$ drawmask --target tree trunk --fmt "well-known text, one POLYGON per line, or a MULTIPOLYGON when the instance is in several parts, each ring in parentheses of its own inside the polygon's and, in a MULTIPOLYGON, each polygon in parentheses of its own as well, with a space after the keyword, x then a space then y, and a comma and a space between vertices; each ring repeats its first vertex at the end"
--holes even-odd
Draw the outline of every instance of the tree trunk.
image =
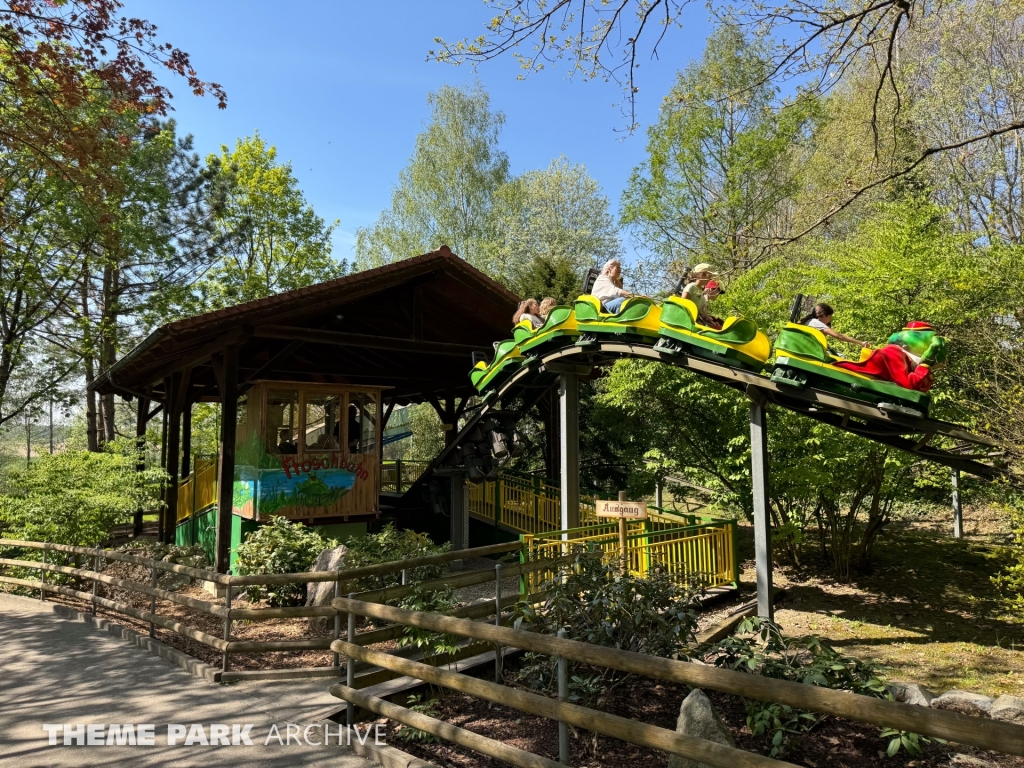
POLYGON ((89 273, 86 268, 83 272, 80 297, 82 316, 84 323, 82 343, 82 354, 86 388, 86 417, 87 449, 92 452, 99 452, 98 422, 97 415, 97 397, 92 387, 96 379, 95 366, 95 358, 93 353, 90 327, 91 323, 89 300, 89 273))
MULTIPOLYGON (((117 348, 116 339, 118 319, 119 271, 113 264, 108 263, 104 268, 103 283, 102 311, 100 329, 99 352, 100 374, 109 369, 116 360, 117 348)), ((116 437, 115 403, 113 392, 101 396, 103 443, 112 442, 116 437)))

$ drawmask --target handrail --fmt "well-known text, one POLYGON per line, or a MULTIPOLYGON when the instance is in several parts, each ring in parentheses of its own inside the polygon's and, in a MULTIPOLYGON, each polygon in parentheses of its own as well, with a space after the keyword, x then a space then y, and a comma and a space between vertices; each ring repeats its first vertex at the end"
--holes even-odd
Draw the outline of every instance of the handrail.
POLYGON ((551 656, 559 656, 583 663, 701 688, 708 688, 752 699, 778 703, 888 728, 902 730, 1024 757, 1024 726, 863 696, 826 688, 611 648, 505 627, 499 627, 431 613, 413 611, 338 597, 333 602, 334 607, 346 612, 511 647, 551 656))
POLYGON ((455 550, 421 557, 325 572, 320 571, 285 574, 268 574, 237 576, 230 577, 230 583, 234 586, 257 585, 275 585, 305 582, 326 582, 339 580, 349 581, 369 576, 398 572, 404 569, 415 568, 427 565, 441 564, 453 561, 520 550, 521 546, 520 542, 507 542, 469 549, 455 550))
POLYGON ((88 555, 101 557, 105 559, 142 565, 160 570, 177 573, 201 580, 209 581, 224 585, 229 584, 231 577, 226 574, 221 574, 214 571, 194 568, 101 548, 97 547, 93 548, 65 545, 47 542, 40 542, 4 539, 0 539, 0 546, 19 547, 88 555))

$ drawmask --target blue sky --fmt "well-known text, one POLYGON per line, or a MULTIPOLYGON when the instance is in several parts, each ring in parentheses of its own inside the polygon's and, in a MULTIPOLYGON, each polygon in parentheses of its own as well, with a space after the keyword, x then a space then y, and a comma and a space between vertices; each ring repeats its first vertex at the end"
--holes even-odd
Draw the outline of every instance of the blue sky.
MULTIPOLYGON (((621 192, 633 167, 644 158, 644 132, 623 140, 617 85, 566 79, 564 66, 517 80, 518 67, 510 57, 479 66, 478 71, 425 60, 435 35, 450 39, 478 35, 490 14, 481 1, 463 0, 366 2, 293 0, 289 3, 228 0, 126 0, 125 14, 145 18, 158 25, 160 37, 188 52, 201 78, 222 83, 229 95, 228 109, 220 111, 212 98, 194 98, 183 81, 168 73, 160 77, 175 95, 173 115, 181 132, 194 134, 197 151, 204 155, 257 130, 291 164, 305 194, 321 217, 340 221, 335 240, 335 256, 349 258, 355 228, 370 224, 389 202, 392 185, 411 154, 414 139, 429 115, 425 96, 446 83, 462 83, 478 77, 491 94, 492 107, 506 112, 507 121, 501 140, 515 173, 545 166, 560 153, 588 168, 617 210, 621 192)), ((701 54, 710 26, 701 8, 666 39, 659 61, 644 61, 641 68, 638 116, 644 129, 656 118, 659 102, 670 87, 676 71, 701 54)))

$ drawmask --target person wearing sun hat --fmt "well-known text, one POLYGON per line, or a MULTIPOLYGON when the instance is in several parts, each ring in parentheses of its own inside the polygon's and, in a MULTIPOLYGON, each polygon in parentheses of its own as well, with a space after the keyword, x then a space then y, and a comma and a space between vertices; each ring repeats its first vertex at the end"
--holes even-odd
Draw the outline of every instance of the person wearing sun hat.
POLYGON ((693 267, 687 275, 687 282, 681 293, 682 298, 687 299, 694 303, 697 309, 699 323, 701 317, 707 316, 707 299, 704 293, 705 286, 714 278, 718 277, 718 273, 713 271, 709 263, 699 263, 693 267))
POLYGON ((839 367, 896 384, 903 387, 923 392, 929 391, 933 384, 933 371, 946 365, 947 355, 946 342, 928 322, 911 321, 900 331, 892 335, 885 346, 872 352, 868 358, 860 362, 841 361, 834 364, 839 367))

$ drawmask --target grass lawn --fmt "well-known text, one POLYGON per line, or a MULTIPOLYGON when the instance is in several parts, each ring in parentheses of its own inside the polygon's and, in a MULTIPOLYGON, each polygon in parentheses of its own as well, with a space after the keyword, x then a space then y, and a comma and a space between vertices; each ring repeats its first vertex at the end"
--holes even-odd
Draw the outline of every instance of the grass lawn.
MULTIPOLYGON (((1002 694, 1024 695, 1024 618, 1008 611, 991 579, 1008 561, 1008 521, 999 513, 989 509, 965 509, 965 539, 955 541, 951 534, 951 513, 940 511, 924 519, 896 522, 878 538, 871 573, 856 573, 848 585, 828 579, 813 531, 808 536, 805 567, 776 567, 775 584, 788 590, 775 615, 786 635, 817 634, 831 641, 838 649, 860 658, 878 663, 887 679, 917 682, 938 693, 955 688, 994 696, 1002 694)), ((752 529, 745 527, 740 556, 752 556, 752 529)), ((753 561, 749 558, 744 565, 744 583, 754 583, 753 561)))

